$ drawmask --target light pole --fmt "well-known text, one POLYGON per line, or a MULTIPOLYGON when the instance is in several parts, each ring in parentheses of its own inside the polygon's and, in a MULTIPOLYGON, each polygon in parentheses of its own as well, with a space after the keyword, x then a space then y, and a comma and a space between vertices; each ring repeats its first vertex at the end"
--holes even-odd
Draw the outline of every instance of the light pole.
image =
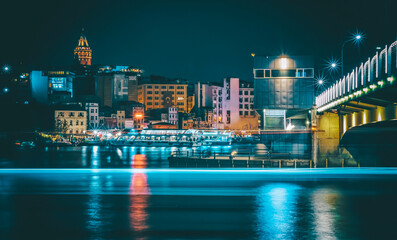
MULTIPOLYGON (((346 40, 342 43, 341 52, 341 76, 343 79, 343 74, 344 74, 343 70, 344 66, 343 67, 344 51, 344 46, 349 42, 353 42, 358 44, 363 38, 363 34, 361 33, 356 32, 356 33, 352 35, 352 37, 346 40)), ((336 68, 336 65, 335 66, 336 68)))

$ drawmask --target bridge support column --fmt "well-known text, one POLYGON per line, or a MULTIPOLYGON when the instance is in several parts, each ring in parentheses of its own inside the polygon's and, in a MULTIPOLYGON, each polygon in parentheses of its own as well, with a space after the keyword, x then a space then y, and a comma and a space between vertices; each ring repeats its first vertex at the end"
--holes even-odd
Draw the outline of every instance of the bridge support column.
POLYGON ((336 162, 340 158, 339 145, 340 137, 343 132, 340 126, 341 125, 345 126, 346 122, 345 116, 338 113, 325 112, 321 115, 319 115, 318 119, 317 130, 318 128, 317 136, 318 142, 317 146, 313 145, 312 147, 317 147, 318 151, 317 160, 317 165, 324 167, 326 159, 332 161, 334 158, 336 162))
POLYGON ((313 167, 316 168, 317 168, 318 153, 318 136, 317 125, 318 121, 317 110, 316 106, 314 105, 312 109, 311 118, 311 124, 314 131, 312 134, 312 155, 313 167))

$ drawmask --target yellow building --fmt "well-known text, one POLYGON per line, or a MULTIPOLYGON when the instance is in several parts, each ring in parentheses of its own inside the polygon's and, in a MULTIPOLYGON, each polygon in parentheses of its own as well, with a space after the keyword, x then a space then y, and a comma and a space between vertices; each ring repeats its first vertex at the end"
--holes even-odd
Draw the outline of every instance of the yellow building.
POLYGON ((190 113, 193 108, 195 104, 195 95, 193 94, 192 96, 188 96, 188 113, 190 113))
POLYGON ((84 134, 87 129, 87 114, 85 110, 81 106, 77 105, 68 105, 59 107, 55 111, 55 131, 72 134, 84 134))
POLYGON ((187 89, 188 84, 184 81, 174 80, 176 81, 151 82, 147 83, 143 83, 138 86, 138 101, 146 106, 146 110, 166 108, 173 107, 178 107, 179 111, 184 113, 188 112, 187 89))

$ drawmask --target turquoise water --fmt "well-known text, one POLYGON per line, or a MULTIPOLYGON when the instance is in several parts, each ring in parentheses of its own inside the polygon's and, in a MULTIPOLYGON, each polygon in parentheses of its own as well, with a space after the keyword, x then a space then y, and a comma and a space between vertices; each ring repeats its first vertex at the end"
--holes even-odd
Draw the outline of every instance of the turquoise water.
POLYGON ((204 239, 394 239, 397 234, 395 223, 397 212, 397 168, 316 169, 216 170, 190 169, 183 170, 163 169, 23 169, 0 169, 0 239, 204 239))

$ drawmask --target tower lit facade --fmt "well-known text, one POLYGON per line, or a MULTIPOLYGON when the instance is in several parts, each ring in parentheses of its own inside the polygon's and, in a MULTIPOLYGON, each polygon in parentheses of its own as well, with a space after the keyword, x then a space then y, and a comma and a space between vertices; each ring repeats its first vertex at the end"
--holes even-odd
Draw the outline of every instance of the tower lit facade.
POLYGON ((92 53, 92 51, 88 44, 87 40, 83 33, 82 33, 78 42, 78 46, 75 48, 74 52, 74 56, 76 60, 78 60, 79 63, 84 66, 88 65, 89 66, 91 65, 92 53))

